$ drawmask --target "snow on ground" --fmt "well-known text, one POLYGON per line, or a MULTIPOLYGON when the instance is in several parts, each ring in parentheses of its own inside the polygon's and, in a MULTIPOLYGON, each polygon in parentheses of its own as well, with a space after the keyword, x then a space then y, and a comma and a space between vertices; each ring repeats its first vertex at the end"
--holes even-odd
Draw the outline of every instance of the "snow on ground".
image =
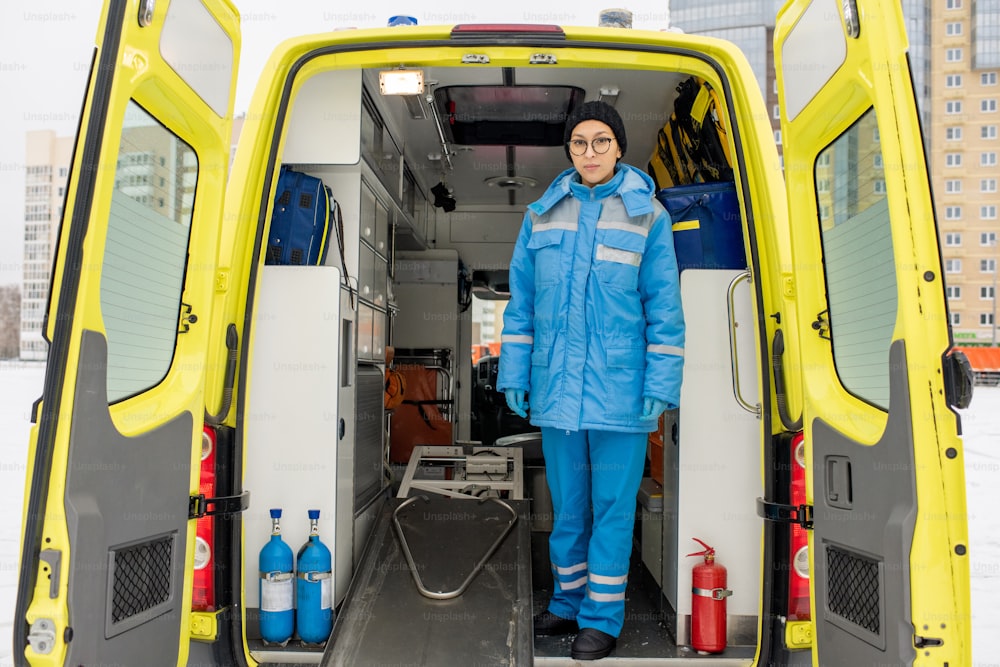
MULTIPOLYGON (((976 387, 972 404, 962 415, 965 450, 973 626, 973 664, 969 667, 1000 667, 1000 571, 1000 513, 996 510, 1000 501, 1000 387, 976 387)), ((0 362, 0 507, 8 508, 0 516, 0 667, 13 666, 11 636, 16 595, 21 523, 26 469, 26 447, 29 435, 32 402, 41 394, 44 370, 41 362, 0 362)))
POLYGON ((962 413, 962 421, 966 475, 973 631, 973 667, 1000 667, 1000 547, 1000 445, 1000 387, 980 387, 975 388, 971 406, 962 413))

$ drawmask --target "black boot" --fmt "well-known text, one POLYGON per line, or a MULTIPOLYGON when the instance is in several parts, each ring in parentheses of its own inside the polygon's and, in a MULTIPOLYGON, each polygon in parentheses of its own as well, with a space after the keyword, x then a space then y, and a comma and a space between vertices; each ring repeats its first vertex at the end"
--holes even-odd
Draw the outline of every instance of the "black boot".
POLYGON ((578 660, 595 660, 603 658, 609 655, 615 647, 617 638, 594 628, 585 627, 580 630, 571 647, 571 658, 578 660))
POLYGON ((533 619, 534 631, 534 635, 550 636, 561 635, 573 633, 579 629, 576 620, 562 618, 546 610, 536 615, 533 619))

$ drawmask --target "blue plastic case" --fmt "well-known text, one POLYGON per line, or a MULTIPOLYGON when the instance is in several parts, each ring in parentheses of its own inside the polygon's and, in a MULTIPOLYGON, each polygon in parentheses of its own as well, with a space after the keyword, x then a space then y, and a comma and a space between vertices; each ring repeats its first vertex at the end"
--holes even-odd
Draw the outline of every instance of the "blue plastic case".
POLYGON ((739 204, 734 182, 716 182, 694 184, 661 189, 656 194, 657 199, 664 205, 671 217, 675 250, 679 272, 689 268, 712 269, 736 269, 747 268, 747 263, 739 204))

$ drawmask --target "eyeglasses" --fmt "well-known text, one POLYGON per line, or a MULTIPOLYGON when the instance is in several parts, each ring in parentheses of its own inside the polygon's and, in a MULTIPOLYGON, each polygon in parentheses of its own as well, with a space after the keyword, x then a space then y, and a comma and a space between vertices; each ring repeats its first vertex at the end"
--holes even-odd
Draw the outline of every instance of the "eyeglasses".
POLYGON ((612 143, 615 139, 611 137, 602 136, 596 138, 589 142, 581 139, 575 139, 568 142, 569 149, 572 154, 578 156, 582 156, 587 152, 588 146, 592 147, 595 154, 604 154, 608 152, 612 143))

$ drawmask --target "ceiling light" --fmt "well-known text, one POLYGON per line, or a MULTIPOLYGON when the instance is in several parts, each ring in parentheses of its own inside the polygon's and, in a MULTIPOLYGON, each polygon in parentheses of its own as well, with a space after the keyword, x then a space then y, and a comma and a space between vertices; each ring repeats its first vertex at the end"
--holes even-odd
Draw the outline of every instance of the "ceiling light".
POLYGON ((380 93, 384 95, 422 95, 424 91, 423 70, 411 70, 397 69, 380 71, 379 75, 380 93))

